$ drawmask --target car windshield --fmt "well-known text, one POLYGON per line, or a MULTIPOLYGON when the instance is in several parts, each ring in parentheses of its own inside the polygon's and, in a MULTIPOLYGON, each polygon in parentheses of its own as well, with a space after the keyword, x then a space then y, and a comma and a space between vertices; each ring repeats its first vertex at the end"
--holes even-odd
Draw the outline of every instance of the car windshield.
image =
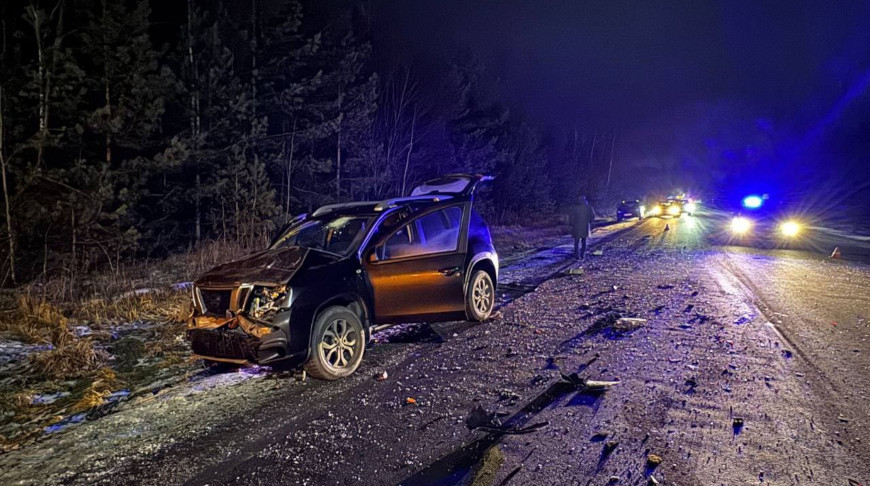
POLYGON ((330 217, 303 221, 287 229, 270 248, 275 249, 295 246, 318 249, 343 256, 352 252, 362 239, 369 227, 371 218, 367 216, 330 216, 330 217))

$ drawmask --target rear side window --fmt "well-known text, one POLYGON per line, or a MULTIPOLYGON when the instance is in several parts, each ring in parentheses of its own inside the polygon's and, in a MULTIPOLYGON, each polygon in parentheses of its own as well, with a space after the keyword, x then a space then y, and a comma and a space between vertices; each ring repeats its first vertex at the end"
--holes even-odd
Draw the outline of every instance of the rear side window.
POLYGON ((459 239, 462 216, 462 208, 457 206, 433 212, 416 219, 393 234, 385 244, 383 252, 384 259, 392 259, 455 251, 459 248, 459 239))

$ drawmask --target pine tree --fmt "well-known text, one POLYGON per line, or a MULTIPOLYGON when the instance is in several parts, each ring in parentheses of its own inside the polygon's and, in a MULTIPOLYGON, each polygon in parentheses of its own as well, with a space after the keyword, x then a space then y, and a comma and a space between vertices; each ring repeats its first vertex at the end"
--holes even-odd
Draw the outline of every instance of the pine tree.
POLYGON ((139 207, 148 196, 150 174, 155 171, 156 134, 160 128, 166 98, 174 80, 170 71, 158 63, 158 54, 153 47, 148 32, 150 10, 145 2, 99 0, 88 9, 89 21, 82 36, 83 55, 93 63, 88 66, 87 88, 94 106, 86 120, 88 132, 97 136, 93 144, 98 150, 84 152, 70 172, 76 187, 91 196, 77 203, 76 228, 82 246, 98 246, 102 252, 110 249, 113 255, 137 250, 142 225, 139 207))

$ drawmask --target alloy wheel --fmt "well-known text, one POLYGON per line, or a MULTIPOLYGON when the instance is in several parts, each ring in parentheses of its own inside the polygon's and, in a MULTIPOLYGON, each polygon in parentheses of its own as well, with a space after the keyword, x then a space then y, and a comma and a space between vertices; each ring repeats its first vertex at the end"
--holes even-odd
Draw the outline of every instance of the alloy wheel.
POLYGON ((352 365, 359 350, 359 344, 361 340, 356 329, 344 319, 340 318, 336 318, 327 325, 320 340, 319 351, 323 363, 334 370, 342 370, 352 365))
POLYGON ((490 281, 482 275, 477 278, 474 284, 472 296, 472 304, 475 310, 480 315, 485 317, 491 309, 493 304, 494 294, 490 281))

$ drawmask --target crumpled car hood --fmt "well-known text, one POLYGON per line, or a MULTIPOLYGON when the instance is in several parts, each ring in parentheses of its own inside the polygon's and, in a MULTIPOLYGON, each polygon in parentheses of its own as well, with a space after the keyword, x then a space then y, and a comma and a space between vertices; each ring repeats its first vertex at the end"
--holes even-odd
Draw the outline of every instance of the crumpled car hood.
POLYGON ((217 266, 206 273, 193 283, 199 287, 232 286, 237 286, 243 283, 266 285, 278 285, 287 283, 302 266, 310 250, 305 248, 295 247, 290 247, 272 250, 264 250, 247 256, 238 260, 217 266))

